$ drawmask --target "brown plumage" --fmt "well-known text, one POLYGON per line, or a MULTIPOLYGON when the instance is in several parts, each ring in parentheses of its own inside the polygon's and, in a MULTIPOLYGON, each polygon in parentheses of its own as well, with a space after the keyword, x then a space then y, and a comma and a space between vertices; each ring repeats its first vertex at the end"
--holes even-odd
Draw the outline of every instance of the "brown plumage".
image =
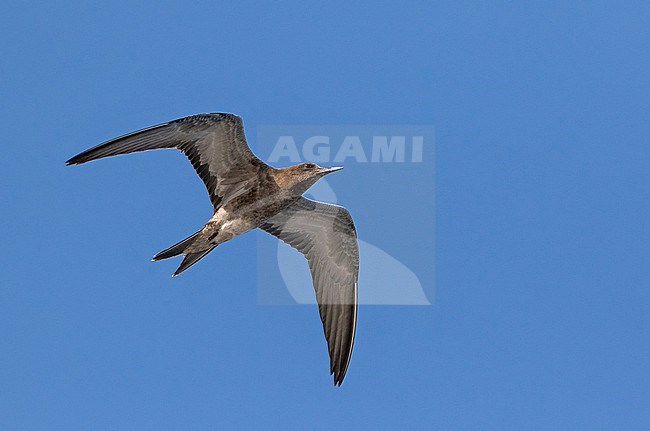
POLYGON ((205 185, 214 209, 213 216, 198 232, 155 255, 153 261, 183 254, 184 258, 173 276, 183 272, 220 244, 252 229, 259 228, 275 236, 304 254, 310 267, 330 357, 330 371, 334 376, 334 383, 340 386, 345 376, 353 346, 356 323, 359 257, 355 226, 346 208, 305 199, 302 194, 321 177, 341 168, 324 168, 312 163, 304 163, 284 168, 273 168, 256 157, 247 145, 241 119, 233 114, 217 113, 194 115, 147 128, 113 139, 81 153, 67 161, 68 165, 79 164, 105 157, 153 149, 174 148, 181 150, 188 158, 205 185))

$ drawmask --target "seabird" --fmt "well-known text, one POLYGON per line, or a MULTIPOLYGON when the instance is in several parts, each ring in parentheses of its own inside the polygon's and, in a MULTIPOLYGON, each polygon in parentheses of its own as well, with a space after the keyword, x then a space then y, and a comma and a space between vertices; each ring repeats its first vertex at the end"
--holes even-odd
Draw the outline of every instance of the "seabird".
POLYGON ((75 165, 110 156, 161 148, 176 148, 184 153, 206 186, 214 211, 213 216, 199 231, 155 255, 153 261, 183 255, 183 260, 173 276, 180 274, 220 244, 257 227, 273 235, 304 254, 308 262, 330 357, 330 372, 334 377, 334 384, 340 386, 346 374, 353 346, 356 325, 359 258, 355 226, 349 212, 343 207, 307 199, 301 195, 324 175, 337 171, 340 167, 325 168, 313 163, 303 163, 283 168, 273 168, 256 157, 247 145, 241 118, 228 112, 193 115, 133 132, 110 140, 77 155, 67 161, 67 165, 75 165))

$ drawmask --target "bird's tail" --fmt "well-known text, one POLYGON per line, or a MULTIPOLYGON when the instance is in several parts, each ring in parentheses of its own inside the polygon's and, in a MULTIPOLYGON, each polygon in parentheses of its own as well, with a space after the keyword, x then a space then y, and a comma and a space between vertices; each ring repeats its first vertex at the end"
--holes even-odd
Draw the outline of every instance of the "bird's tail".
POLYGON ((197 238, 201 232, 201 229, 199 231, 166 249, 156 254, 152 259, 154 261, 165 259, 179 255, 183 253, 197 238))
POLYGON ((151 260, 156 261, 172 257, 183 254, 184 258, 179 267, 172 276, 176 276, 183 272, 210 252, 217 245, 210 242, 210 237, 203 235, 204 229, 202 229, 185 239, 158 253, 151 260))
POLYGON ((200 252, 195 252, 197 253, 192 252, 185 255, 183 260, 178 268, 171 277, 175 277, 187 269, 206 255, 217 245, 214 245, 207 249, 200 252))

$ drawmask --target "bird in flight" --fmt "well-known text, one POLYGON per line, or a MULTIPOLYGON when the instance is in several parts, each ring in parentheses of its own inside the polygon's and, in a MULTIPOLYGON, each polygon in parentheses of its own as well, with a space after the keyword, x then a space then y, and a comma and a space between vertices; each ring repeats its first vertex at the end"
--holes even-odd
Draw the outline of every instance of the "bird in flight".
POLYGON ((330 372, 333 376, 335 385, 340 386, 346 374, 352 351, 356 326, 359 259, 355 226, 349 212, 343 207, 307 199, 301 195, 323 176, 341 169, 337 167, 325 168, 313 163, 303 163, 283 168, 273 168, 256 157, 247 145, 241 118, 228 112, 193 115, 150 127, 115 138, 83 152, 68 160, 66 165, 75 165, 110 156, 154 149, 175 148, 184 153, 206 186, 214 211, 213 216, 199 231, 155 255, 153 261, 183 255, 183 260, 173 276, 180 274, 202 258, 220 244, 257 227, 273 235, 304 254, 308 262, 330 357, 330 372))

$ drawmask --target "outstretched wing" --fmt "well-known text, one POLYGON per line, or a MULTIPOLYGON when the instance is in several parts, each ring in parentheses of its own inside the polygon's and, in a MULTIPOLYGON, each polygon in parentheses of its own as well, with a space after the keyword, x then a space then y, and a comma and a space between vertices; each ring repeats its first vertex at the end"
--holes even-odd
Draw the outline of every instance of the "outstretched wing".
POLYGON ((261 228, 303 253, 307 259, 311 272, 330 357, 330 371, 334 376, 334 384, 341 385, 348 367, 353 346, 357 313, 357 287, 359 263, 358 245, 354 223, 348 211, 342 207, 314 201, 301 197, 298 201, 265 222, 261 228))
POLYGON ((260 177, 260 171, 270 168, 252 153, 246 142, 241 118, 232 114, 220 113, 193 115, 130 133, 106 142, 81 153, 67 161, 68 165, 84 163, 93 160, 115 155, 162 148, 177 148, 187 156, 196 171, 205 184, 215 210, 250 189, 260 177))

